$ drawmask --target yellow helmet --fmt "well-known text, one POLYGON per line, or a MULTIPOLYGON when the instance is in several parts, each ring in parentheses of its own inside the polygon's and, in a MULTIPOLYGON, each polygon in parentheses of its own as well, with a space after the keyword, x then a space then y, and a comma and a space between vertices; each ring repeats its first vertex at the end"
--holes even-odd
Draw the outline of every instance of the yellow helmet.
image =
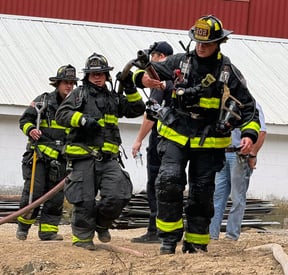
POLYGON ((222 24, 222 23, 219 19, 212 15, 207 15, 209 16, 203 16, 196 21, 194 26, 189 30, 189 37, 194 41, 202 43, 209 43, 218 41, 222 40, 230 34, 233 32, 228 30, 223 29, 222 24))

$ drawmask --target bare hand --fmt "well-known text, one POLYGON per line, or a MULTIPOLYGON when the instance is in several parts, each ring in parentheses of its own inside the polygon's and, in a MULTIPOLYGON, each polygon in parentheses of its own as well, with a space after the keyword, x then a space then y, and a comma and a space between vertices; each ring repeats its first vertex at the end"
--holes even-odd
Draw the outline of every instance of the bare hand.
POLYGON ((29 132, 29 136, 34 140, 37 140, 41 137, 42 133, 40 130, 34 129, 29 132))
POLYGON ((140 150, 142 143, 137 141, 133 144, 132 148, 132 152, 133 158, 135 158, 137 154, 140 150))
POLYGON ((245 138, 242 138, 240 143, 241 149, 240 153, 244 155, 248 155, 250 152, 252 148, 253 144, 252 140, 248 137, 243 137, 245 138))
POLYGON ((144 74, 142 79, 142 83, 145 87, 150 88, 162 89, 166 89, 165 88, 166 85, 164 83, 166 82, 162 82, 159 80, 153 79, 148 76, 148 74, 144 74))

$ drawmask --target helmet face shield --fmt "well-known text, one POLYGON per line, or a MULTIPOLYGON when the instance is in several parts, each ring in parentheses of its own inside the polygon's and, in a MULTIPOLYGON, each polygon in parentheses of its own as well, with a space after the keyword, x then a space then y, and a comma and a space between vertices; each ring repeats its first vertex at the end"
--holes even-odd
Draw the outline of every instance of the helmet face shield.
POLYGON ((222 26, 222 22, 217 18, 211 15, 207 16, 202 17, 196 21, 195 25, 189 30, 189 37, 193 40, 200 43, 210 43, 222 40, 230 34, 232 33, 232 31, 224 30, 222 26))

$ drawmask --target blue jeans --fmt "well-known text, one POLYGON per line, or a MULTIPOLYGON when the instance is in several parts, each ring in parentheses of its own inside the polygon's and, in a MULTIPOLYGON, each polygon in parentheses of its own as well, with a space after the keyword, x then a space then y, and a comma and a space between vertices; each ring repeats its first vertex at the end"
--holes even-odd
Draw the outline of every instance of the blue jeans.
POLYGON ((226 163, 222 170, 216 174, 215 182, 214 203, 214 216, 211 221, 209 229, 211 239, 218 239, 219 237, 221 226, 227 202, 230 194, 231 194, 232 205, 228 217, 226 229, 226 237, 235 240, 239 238, 241 231, 241 227, 246 205, 246 193, 249 186, 249 182, 252 171, 249 166, 247 160, 241 161, 236 152, 226 152, 226 163))

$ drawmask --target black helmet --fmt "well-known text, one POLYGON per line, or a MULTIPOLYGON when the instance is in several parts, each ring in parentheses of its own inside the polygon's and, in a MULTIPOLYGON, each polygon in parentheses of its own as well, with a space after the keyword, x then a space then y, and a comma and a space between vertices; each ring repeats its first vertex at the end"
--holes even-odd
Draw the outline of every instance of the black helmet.
POLYGON ((200 18, 196 21, 194 26, 189 30, 189 37, 193 40, 197 42, 204 43, 209 43, 218 41, 223 40, 230 34, 233 32, 228 30, 223 29, 222 24, 222 23, 219 19, 212 15, 207 15, 209 16, 204 16, 200 18))
POLYGON ((51 77, 48 79, 52 82, 51 85, 55 86, 55 84, 59 81, 64 80, 73 81, 76 83, 80 79, 76 77, 76 70, 72 65, 68 64, 69 65, 64 65, 60 67, 57 71, 57 72, 56 76, 51 77))
POLYGON ((108 72, 114 69, 114 67, 112 67, 108 66, 108 64, 107 60, 104 56, 99 54, 93 53, 87 60, 85 66, 85 67, 83 70, 84 73, 97 72, 101 73, 102 72, 107 72, 109 74, 108 72))

